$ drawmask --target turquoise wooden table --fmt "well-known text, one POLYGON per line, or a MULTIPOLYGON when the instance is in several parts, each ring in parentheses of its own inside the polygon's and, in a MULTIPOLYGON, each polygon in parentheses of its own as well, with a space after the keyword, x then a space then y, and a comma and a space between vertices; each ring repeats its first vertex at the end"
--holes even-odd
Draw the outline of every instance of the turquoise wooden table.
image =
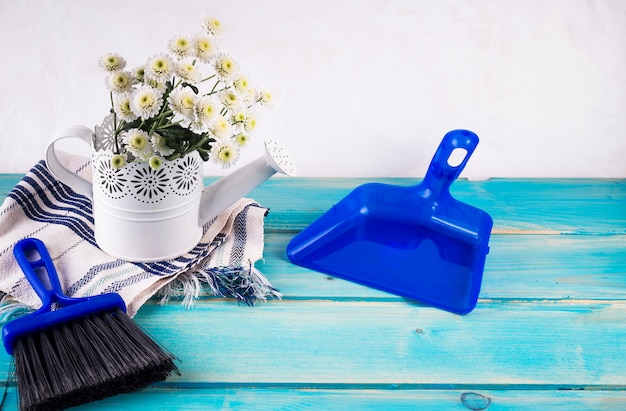
MULTIPOLYGON (((496 179, 480 182, 457 181, 452 188, 454 197, 489 212, 495 221, 477 309, 463 317, 292 265, 285 258, 285 247, 292 236, 345 196, 353 188, 370 180, 407 185, 417 181, 405 179, 339 179, 273 178, 249 195, 271 209, 266 221, 265 259, 256 265, 285 297, 249 307, 228 299, 202 298, 190 312, 175 302, 163 307, 152 301, 142 307, 135 320, 180 358, 181 375, 132 394, 125 394, 76 408, 82 410, 169 410, 246 409, 261 410, 300 409, 549 410, 626 410, 626 180, 520 180, 496 179)), ((16 384, 10 380, 1 410, 16 410, 16 384)), ((0 201, 21 176, 0 176, 0 201)), ((3 351, 0 355, 0 380, 6 381, 11 359, 3 351)))

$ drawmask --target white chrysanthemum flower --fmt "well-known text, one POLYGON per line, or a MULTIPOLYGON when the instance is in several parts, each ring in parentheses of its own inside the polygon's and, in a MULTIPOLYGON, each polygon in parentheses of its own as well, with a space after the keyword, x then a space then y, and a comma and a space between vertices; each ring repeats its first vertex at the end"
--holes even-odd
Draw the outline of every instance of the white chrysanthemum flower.
POLYGON ((170 148, 167 144, 167 138, 154 132, 151 139, 151 143, 154 151, 162 156, 166 156, 170 155, 174 153, 174 149, 170 148))
POLYGON ((105 71, 112 72, 118 71, 124 69, 126 65, 125 59, 117 54, 113 53, 104 56, 99 60, 99 64, 105 71))
POLYGON ((218 164, 225 168, 229 167, 236 163, 239 157, 239 151, 237 147, 226 140, 219 140, 214 146, 212 150, 212 159, 218 164))
POLYGON ((180 62, 177 67, 177 73, 179 77, 186 81, 192 83, 197 83, 200 79, 200 73, 196 65, 193 64, 193 62, 180 62))
POLYGON ((254 89, 250 84, 248 79, 245 75, 239 74, 234 77, 232 82, 233 86, 238 93, 242 100, 247 103, 255 102, 256 97, 256 93, 254 89))
POLYGON ((140 83, 143 83, 145 79, 145 68, 144 66, 140 66, 136 68, 135 68, 132 73, 135 80, 140 83))
POLYGON ((221 23, 217 18, 211 17, 206 16, 202 18, 202 26, 205 31, 209 34, 215 36, 219 35, 223 32, 223 28, 221 23))
POLYGON ((132 111, 131 106, 131 93, 126 92, 114 96, 114 110, 117 116, 121 119, 127 122, 134 121, 138 116, 132 111))
POLYGON ((120 154, 116 154, 111 157, 110 163, 111 161, 111 166, 115 169, 119 169, 123 168, 126 164, 126 157, 120 154))
POLYGON ((194 121, 195 117, 196 96, 193 91, 187 88, 177 88, 171 92, 167 100, 170 108, 173 112, 189 122, 194 121))
POLYGON ((182 36, 178 36, 173 38, 169 40, 168 48, 172 54, 174 54, 178 59, 182 59, 187 57, 191 57, 195 54, 195 50, 192 42, 187 38, 182 36))
POLYGON ((157 170, 163 165, 163 159, 159 156, 155 156, 157 155, 150 157, 148 160, 150 168, 157 170))
POLYGON ((234 139, 235 143, 240 147, 245 147, 247 144, 249 140, 249 136, 247 134, 243 133, 240 133, 236 135, 235 134, 234 139))
POLYGON ((145 120, 153 117, 158 114, 163 103, 163 98, 162 100, 163 93, 157 89, 147 85, 142 85, 137 88, 131 97, 130 105, 133 112, 139 117, 145 120))
POLYGON ((232 128, 230 123, 223 115, 218 115, 211 125, 210 129, 213 134, 218 138, 224 139, 230 137, 232 134, 232 128))
POLYGON ((229 110, 234 110, 240 103, 239 97, 235 91, 228 89, 219 93, 219 98, 224 107, 229 110))
POLYGON ((148 79, 153 80, 159 83, 165 83, 174 73, 176 68, 176 64, 174 62, 169 56, 162 53, 159 53, 150 58, 147 63, 145 67, 145 75, 148 79))
POLYGON ((133 79, 131 73, 126 71, 117 71, 110 74, 106 81, 107 88, 111 91, 115 93, 123 93, 131 90, 133 83, 133 79))
POLYGON ((195 115, 192 129, 196 132, 201 132, 206 131, 210 123, 219 113, 219 108, 217 102, 211 96, 199 96, 195 99, 194 110, 195 115))
POLYGON ((259 91, 257 99, 262 105, 267 106, 271 106, 272 104, 272 96, 268 89, 263 89, 259 91))
POLYGON ((216 52, 216 47, 212 38, 207 35, 197 35, 193 40, 194 47, 196 56, 203 62, 208 63, 212 59, 216 52))
POLYGON ((139 129, 131 129, 122 134, 122 140, 125 145, 127 150, 134 156, 145 161, 149 159, 154 154, 148 133, 139 129))
POLYGON ((233 77, 237 74, 238 68, 238 64, 231 58, 227 55, 222 53, 222 54, 217 55, 214 63, 214 67, 218 76, 222 80, 227 80, 233 77))
POLYGON ((243 124, 246 120, 247 116, 245 111, 241 110, 240 111, 236 111, 232 116, 232 123, 236 125, 241 124, 243 124))
POLYGON ((244 75, 240 73, 234 77, 232 82, 233 86, 237 92, 241 93, 245 92, 251 88, 250 83, 247 77, 244 75))
POLYGON ((257 123, 257 119, 255 118, 257 117, 252 114, 248 114, 243 124, 246 131, 250 132, 256 129, 257 123))

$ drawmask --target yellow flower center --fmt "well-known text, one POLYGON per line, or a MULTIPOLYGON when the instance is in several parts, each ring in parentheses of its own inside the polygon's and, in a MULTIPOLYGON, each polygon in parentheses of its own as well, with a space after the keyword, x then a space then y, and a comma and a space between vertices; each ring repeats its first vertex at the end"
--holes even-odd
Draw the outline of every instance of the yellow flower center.
POLYGON ((245 124, 245 129, 248 130, 254 130, 256 127, 257 123, 255 118, 251 118, 247 120, 245 124))
POLYGON ((221 130, 226 130, 228 128, 228 124, 227 121, 223 120, 221 120, 217 123, 217 127, 221 130))
POLYGON ((236 140, 237 144, 242 145, 243 145, 247 142, 248 138, 245 134, 240 134, 236 136, 236 140))
POLYGON ((130 101, 128 100, 124 100, 120 105, 120 110, 123 114, 128 116, 132 115, 132 110, 130 106, 130 101))
POLYGON ((137 149, 141 149, 145 147, 147 142, 147 140, 141 135, 136 135, 131 138, 130 143, 133 147, 137 149))
POLYGON ((194 105, 194 98, 190 96, 186 96, 181 99, 181 106, 185 109, 192 109, 194 105))
POLYGON ((218 155, 219 159, 224 162, 229 162, 233 155, 232 150, 228 147, 223 147, 219 150, 218 155))
POLYGON ((200 39, 197 43, 197 49, 202 52, 204 52, 208 51, 212 49, 212 46, 211 42, 206 39, 200 39))
POLYGON ((166 60, 162 59, 155 59, 157 60, 153 61, 151 66, 153 71, 158 74, 163 74, 167 73, 169 68, 168 63, 166 60))
POLYGON ((125 158, 121 155, 117 154, 119 155, 114 155, 111 159, 111 166, 115 169, 121 169, 125 164, 125 158))
POLYGON ((152 169, 156 170, 160 168, 161 167, 163 162, 162 162, 161 158, 157 156, 154 156, 149 159, 149 165, 152 169))
POLYGON ((213 106, 211 105, 208 105, 204 106, 202 111, 205 115, 207 117, 211 117, 214 113, 215 111, 213 106))

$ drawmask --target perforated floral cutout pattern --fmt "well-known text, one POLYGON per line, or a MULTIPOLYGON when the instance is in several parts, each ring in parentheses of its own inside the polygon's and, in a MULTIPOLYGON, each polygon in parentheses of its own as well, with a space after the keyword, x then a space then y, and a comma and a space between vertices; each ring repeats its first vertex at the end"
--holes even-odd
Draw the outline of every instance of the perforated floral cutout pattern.
POLYGON ((168 165, 171 170, 171 174, 172 178, 171 187, 176 194, 184 196, 192 192, 194 187, 199 183, 201 166, 200 161, 197 156, 186 156, 178 162, 173 162, 168 165))
POLYGON ((99 152, 94 155, 94 171, 96 179, 102 190, 108 197, 116 199, 124 197, 127 193, 127 184, 128 180, 126 174, 122 170, 114 168, 111 164, 111 155, 107 155, 106 153, 99 152))
POLYGON ((93 145, 95 151, 102 150, 108 150, 113 151, 114 147, 114 130, 113 115, 109 113, 103 120, 101 124, 94 127, 95 132, 93 136, 93 145))
POLYGON ((113 199, 118 199, 130 196, 143 203, 159 203, 169 196, 187 196, 193 193, 202 182, 201 170, 202 171, 200 160, 197 155, 190 155, 171 161, 166 162, 158 169, 152 169, 148 163, 131 163, 120 169, 115 168, 111 165, 112 151, 99 151, 93 156, 94 166, 94 180, 104 195, 113 199))
POLYGON ((166 169, 162 167, 157 170, 154 170, 149 167, 145 167, 145 162, 142 167, 135 167, 130 177, 130 194, 140 201, 150 203, 155 203, 160 201, 168 194, 168 190, 170 178, 168 176, 166 169))

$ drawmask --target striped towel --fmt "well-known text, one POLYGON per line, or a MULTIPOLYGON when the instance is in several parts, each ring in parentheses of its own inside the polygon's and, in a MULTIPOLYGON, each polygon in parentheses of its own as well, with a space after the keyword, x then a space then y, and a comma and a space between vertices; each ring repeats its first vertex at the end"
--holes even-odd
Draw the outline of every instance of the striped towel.
MULTIPOLYGON (((53 177, 42 160, 33 167, 11 191, 0 208, 0 289, 4 294, 5 306, 38 308, 42 303, 25 278, 13 256, 12 248, 22 238, 33 237, 41 239, 48 249, 56 267, 64 292, 71 297, 80 297, 112 292, 120 294, 127 304, 128 314, 132 317, 143 304, 154 295, 159 295, 163 303, 174 297, 181 299, 187 308, 204 292, 222 297, 233 297, 248 304, 253 304, 255 300, 271 297, 280 298, 280 294, 253 265, 263 254, 263 224, 267 209, 249 199, 241 199, 223 212, 204 227, 204 234, 199 244, 187 254, 173 260, 153 263, 133 263, 111 257, 98 248, 94 239, 94 224, 90 200, 76 193, 53 177)), ((90 168, 83 158, 67 155, 62 162, 85 178, 90 179, 90 168)))

